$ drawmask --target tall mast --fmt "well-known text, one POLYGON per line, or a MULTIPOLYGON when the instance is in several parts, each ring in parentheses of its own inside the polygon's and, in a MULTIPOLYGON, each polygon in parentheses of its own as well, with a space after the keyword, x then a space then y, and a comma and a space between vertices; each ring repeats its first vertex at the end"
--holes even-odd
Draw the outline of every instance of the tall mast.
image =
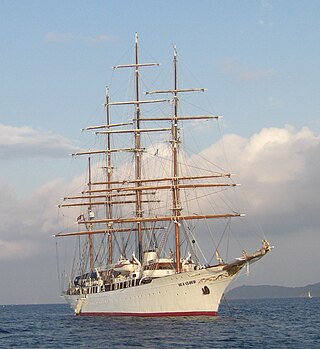
MULTIPOLYGON (((127 105, 131 104, 135 105, 135 109, 134 130, 119 130, 118 133, 128 133, 132 132, 134 134, 135 142, 134 150, 136 187, 135 200, 135 215, 137 219, 138 256, 142 260, 142 224, 140 218, 143 218, 142 202, 141 181, 140 183, 142 173, 141 164, 141 155, 143 150, 141 147, 141 132, 162 131, 158 129, 152 130, 141 129, 141 117, 140 104, 147 103, 164 102, 167 100, 140 100, 139 79, 139 67, 156 66, 159 64, 155 63, 139 63, 138 35, 136 32, 135 39, 135 63, 131 64, 124 64, 115 66, 114 68, 135 68, 135 98, 133 101, 115 102, 110 103, 107 105, 127 105)), ((117 131, 109 131, 96 132, 97 134, 112 133, 117 133, 117 131)), ((132 151, 132 149, 123 149, 125 150, 132 151)))
MULTIPOLYGON (((112 169, 111 164, 111 134, 107 132, 106 137, 106 147, 107 151, 106 158, 107 183, 107 196, 106 215, 107 219, 112 219, 112 203, 110 194, 112 169)), ((113 248, 112 233, 108 232, 107 240, 108 248, 108 258, 107 260, 108 264, 112 264, 113 258, 113 248)), ((107 88, 106 90, 106 100, 105 104, 106 112, 106 123, 108 130, 110 124, 109 97, 109 93, 107 88)), ((113 224, 107 223, 108 230, 110 230, 113 224)))
MULTIPOLYGON (((89 234, 89 255, 90 271, 92 272, 94 268, 93 248, 93 238, 91 234, 89 234)), ((91 160, 89 156, 88 161, 88 189, 91 190, 91 181, 92 183, 91 174, 91 160)), ((89 203, 88 210, 89 220, 90 220, 94 219, 94 215, 92 209, 91 198, 89 198, 89 203)), ((93 231, 92 230, 92 224, 90 221, 89 226, 89 232, 93 231)))
POLYGON ((178 186, 179 182, 178 175, 179 177, 178 158, 179 143, 178 124, 178 93, 177 64, 177 53, 176 46, 174 46, 174 94, 173 98, 174 112, 172 123, 172 139, 171 143, 172 147, 173 171, 173 180, 174 188, 172 192, 173 204, 173 213, 175 224, 175 242, 176 264, 176 269, 177 273, 181 273, 180 252, 180 226, 179 217, 181 216, 180 193, 178 186))
MULTIPOLYGON (((135 39, 135 78, 136 100, 135 125, 136 130, 135 135, 135 166, 136 172, 135 177, 137 180, 141 179, 141 143, 140 130, 139 132, 140 126, 140 105, 139 100, 140 102, 139 79, 139 67, 138 44, 138 35, 136 32, 135 39)), ((141 222, 137 222, 138 247, 138 257, 141 262, 142 260, 142 231, 141 222)), ((143 212, 142 209, 141 191, 137 189, 136 196, 136 217, 142 217, 143 212)), ((137 188, 141 186, 141 182, 137 182, 136 184, 137 188)))

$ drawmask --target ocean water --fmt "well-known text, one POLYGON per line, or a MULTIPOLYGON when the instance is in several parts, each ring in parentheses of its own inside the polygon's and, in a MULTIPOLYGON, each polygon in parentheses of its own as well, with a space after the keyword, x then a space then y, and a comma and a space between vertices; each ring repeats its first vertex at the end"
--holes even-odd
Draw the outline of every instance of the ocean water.
POLYGON ((72 311, 66 304, 50 305, 24 305, 0 306, 0 348, 134 348, 229 348, 261 348, 265 349, 272 348, 320 348, 320 298, 304 299, 244 300, 222 302, 219 315, 215 317, 150 318, 116 317, 80 317, 74 316, 72 311))

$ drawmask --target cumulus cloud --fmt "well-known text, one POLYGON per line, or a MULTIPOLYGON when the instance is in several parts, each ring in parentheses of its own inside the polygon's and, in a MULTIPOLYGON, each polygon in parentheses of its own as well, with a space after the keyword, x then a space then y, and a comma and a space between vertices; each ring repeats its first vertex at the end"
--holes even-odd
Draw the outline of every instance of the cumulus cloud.
POLYGON ((94 44, 102 42, 108 42, 116 40, 113 36, 104 34, 93 36, 89 36, 71 33, 63 33, 47 32, 44 37, 45 41, 52 42, 82 42, 88 44, 94 44))
MULTIPOLYGON (((255 223, 260 223, 269 240, 277 248, 263 262, 255 264, 250 270, 254 277, 244 282, 283 284, 299 282, 303 284, 315 282, 314 277, 318 271, 317 247, 319 243, 319 218, 320 196, 318 181, 320 170, 320 136, 305 127, 298 130, 288 125, 282 128, 265 128, 248 138, 233 134, 227 134, 219 141, 190 158, 198 168, 202 166, 203 157, 209 157, 211 164, 220 164, 212 170, 235 173, 234 181, 243 185, 234 191, 238 194, 240 211, 247 214, 246 221, 252 218, 255 223), (300 281, 288 278, 288 273, 292 268, 292 264, 299 271, 300 281), (222 155, 226 149, 227 159, 222 155), (297 255, 300 261, 297 265, 297 255)), ((55 243, 63 249, 59 253, 60 266, 69 266, 72 262, 64 264, 69 258, 74 248, 72 239, 55 240, 50 236, 57 233, 62 220, 71 230, 76 229, 76 218, 79 213, 72 207, 64 217, 56 206, 65 193, 65 188, 72 188, 75 195, 81 190, 86 175, 85 171, 68 182, 62 179, 55 179, 36 189, 30 196, 21 198, 13 186, 0 177, 0 252, 1 272, 7 280, 15 280, 4 285, 1 294, 3 303, 48 302, 57 302, 57 291, 55 243), (23 298, 19 287, 12 290, 11 283, 17 280, 24 288, 23 298), (41 281, 35 286, 33 275, 37 275, 41 281)), ((243 248, 250 252, 257 248, 258 239, 262 238, 260 230, 253 236, 251 226, 239 219, 234 219, 231 230, 236 233, 243 248)), ((166 158, 171 152, 159 144, 145 155, 150 169, 163 174, 158 158, 166 158)), ((239 253, 239 244, 234 249, 230 240, 229 253, 231 259, 239 253)), ((17 135, 12 142, 17 143, 17 135)), ((167 198, 167 202, 171 204, 171 198, 167 198)), ((208 243, 206 248, 212 249, 208 243)))
POLYGON ((20 259, 32 257, 47 251, 49 244, 49 237, 54 233, 57 226, 57 211, 56 206, 57 196, 61 195, 64 185, 61 179, 54 180, 39 188, 34 192, 32 196, 23 199, 19 198, 13 187, 9 185, 2 179, 0 182, 0 208, 1 216, 0 239, 0 260, 7 260, 20 259))
MULTIPOLYGON (((267 231, 278 233, 293 233, 304 228, 317 230, 319 225, 318 210, 320 206, 320 193, 318 183, 318 175, 320 171, 320 136, 315 134, 307 126, 296 131, 292 126, 288 125, 283 128, 266 128, 253 135, 248 139, 235 135, 227 135, 222 138, 223 145, 227 150, 231 171, 237 174, 237 182, 241 182, 243 191, 249 204, 249 214, 254 214, 265 227, 267 231)), ((205 156, 210 156, 215 163, 225 162, 222 157, 217 157, 219 144, 215 144, 203 151, 205 156)))
POLYGON ((0 124, 0 158, 3 160, 11 160, 19 158, 32 158, 41 157, 54 158, 66 156, 67 154, 79 149, 79 147, 73 142, 60 135, 45 131, 37 130, 27 126, 17 127, 0 124))
POLYGON ((224 73, 233 77, 239 80, 246 81, 264 80, 272 78, 276 74, 272 68, 258 69, 251 68, 243 66, 237 59, 233 58, 225 58, 221 65, 222 69, 224 73))
MULTIPOLYGON (((192 156, 186 155, 186 160, 196 168, 207 168, 208 166, 204 159, 210 159, 212 170, 218 172, 234 173, 233 181, 242 185, 234 191, 229 189, 224 202, 218 200, 220 199, 203 195, 202 199, 198 198, 194 202, 198 207, 188 206, 183 202, 184 212, 189 209, 191 213, 200 210, 204 211, 213 210, 212 204, 217 211, 233 209, 238 212, 244 213, 260 222, 266 232, 272 232, 282 234, 296 232, 298 228, 317 229, 319 222, 317 209, 320 205, 320 196, 317 177, 320 172, 320 164, 318 160, 320 156, 320 135, 315 135, 307 126, 297 130, 289 125, 282 128, 273 127, 264 129, 248 138, 233 134, 227 134, 218 142, 211 145, 200 153, 192 156), (238 198, 233 198, 234 192, 238 198), (304 210, 308 210, 307 216, 304 210), (221 204, 226 205, 220 208, 221 204)), ((160 177, 170 176, 171 171, 170 160, 167 168, 164 163, 172 151, 160 143, 153 148, 149 148, 144 157, 144 161, 147 165, 144 170, 145 176, 151 176, 155 173, 160 177)), ((82 175, 73 179, 70 188, 79 188, 84 181, 82 175)), ((124 165, 117 170, 127 174, 131 169, 124 165)), ((162 202, 171 202, 169 197, 162 202)), ((164 199, 164 193, 160 193, 160 198, 164 199)), ((189 199, 193 196, 188 191, 189 199)), ((224 178, 220 182, 227 182, 224 178)), ((125 178, 125 174, 119 178, 125 178)))
MULTIPOLYGON (((248 216, 254 216, 267 233, 282 235, 293 234, 299 234, 306 229, 310 232, 316 232, 319 226, 318 209, 320 205, 320 196, 318 184, 318 175, 320 171, 320 136, 315 134, 307 127, 297 130, 288 125, 282 128, 266 128, 248 138, 230 134, 224 136, 220 142, 213 144, 191 160, 196 162, 198 167, 202 166, 202 157, 210 158, 212 163, 223 164, 230 163, 230 169, 225 165, 225 171, 238 174, 234 181, 242 183, 242 187, 238 188, 239 197, 247 199, 239 205, 249 203, 247 208, 240 212, 246 212, 248 216), (221 145, 227 150, 228 162, 222 154, 221 145)), ((57 218, 58 212, 56 205, 65 192, 67 186, 80 188, 83 181, 83 174, 74 178, 68 185, 59 179, 54 180, 39 188, 29 197, 21 200, 16 194, 13 188, 4 182, 0 182, 0 210, 1 214, 0 241, 0 259, 6 260, 18 254, 25 257, 42 253, 51 242, 49 237, 57 231, 58 223, 57 218)), ((164 149, 158 147, 156 150, 157 156, 165 156, 164 149)), ((73 220, 77 219, 74 213, 73 220)))

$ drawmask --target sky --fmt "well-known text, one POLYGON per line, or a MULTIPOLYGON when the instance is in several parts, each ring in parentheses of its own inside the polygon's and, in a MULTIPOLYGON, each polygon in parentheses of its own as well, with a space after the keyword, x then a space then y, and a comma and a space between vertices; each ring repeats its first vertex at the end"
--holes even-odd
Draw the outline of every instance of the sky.
MULTIPOLYGON (((57 271, 56 243, 52 236, 58 230, 58 204, 66 189, 83 171, 83 163, 77 164, 69 154, 88 145, 80 129, 102 118, 105 88, 114 78, 113 65, 120 63, 133 45, 135 32, 139 33, 142 54, 161 63, 171 62, 173 44, 177 45, 182 67, 191 72, 197 87, 207 87, 206 98, 212 112, 223 116, 222 137, 232 171, 236 173, 250 204, 250 214, 256 218, 275 250, 251 270, 249 277, 237 280, 238 284, 267 284, 287 286, 302 286, 320 281, 318 247, 320 243, 319 225, 320 193, 319 181, 320 167, 320 40, 320 1, 249 0, 153 1, 95 1, 35 1, 1 0, 0 5, 0 155, 1 163, 0 186, 0 271, 2 278, 0 293, 2 304, 30 303, 55 303, 60 301, 57 271)), ((216 148, 216 140, 206 131, 202 140, 202 151, 210 155, 216 148)))

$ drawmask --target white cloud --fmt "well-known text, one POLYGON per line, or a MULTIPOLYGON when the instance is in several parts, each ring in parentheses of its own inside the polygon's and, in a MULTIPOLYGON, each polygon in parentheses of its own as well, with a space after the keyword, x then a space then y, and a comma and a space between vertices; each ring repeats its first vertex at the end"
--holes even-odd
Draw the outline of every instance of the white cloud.
POLYGON ((57 179, 36 190, 31 197, 20 199, 12 187, 7 184, 2 180, 0 183, 0 216, 1 220, 0 235, 0 260, 29 258, 46 252, 50 243, 50 236, 57 231, 57 209, 56 207, 57 199, 61 194, 65 185, 61 179, 57 179))
POLYGON ((308 176, 312 173, 304 173, 310 169, 307 166, 306 160, 308 153, 320 145, 320 137, 315 135, 306 126, 298 131, 289 125, 284 128, 269 128, 263 129, 258 133, 253 135, 245 144, 240 159, 241 163, 237 165, 242 167, 239 170, 242 176, 247 176, 251 178, 255 178, 256 182, 274 185, 284 184, 300 179, 302 175, 308 176))
POLYGON ((0 124, 0 158, 3 160, 12 160, 18 158, 28 158, 45 157, 50 158, 63 157, 67 154, 79 149, 73 142, 60 135, 45 131, 40 130, 36 130, 30 127, 25 126, 21 127, 17 127, 0 124))
MULTIPOLYGON (((269 274, 268 282, 282 284, 290 266, 282 266, 276 275, 269 270, 284 259, 294 262, 300 250, 308 254, 308 245, 317 239, 319 224, 320 191, 318 184, 318 178, 320 171, 320 137, 306 127, 296 130, 289 125, 282 128, 266 128, 248 138, 241 137, 237 135, 225 135, 219 143, 213 144, 202 152, 199 157, 194 156, 197 166, 201 167, 201 156, 209 157, 212 163, 230 163, 226 170, 237 174, 234 181, 243 185, 236 190, 239 196, 239 206, 249 203, 241 212, 247 213, 247 218, 259 223, 276 249, 272 252, 273 256, 257 267, 266 268, 265 273, 269 274), (228 162, 221 154, 221 146, 227 150, 228 162), (242 202, 243 197, 247 198, 242 202)), ((47 270, 46 262, 54 260, 54 240, 50 237, 58 231, 58 211, 56 205, 65 192, 65 187, 79 188, 75 191, 81 191, 83 174, 74 178, 69 185, 59 178, 39 188, 28 198, 20 199, 12 187, 0 180, 0 260, 14 271, 18 264, 20 269, 26 269, 25 273, 31 272, 32 260, 47 270)), ((150 165, 159 157, 166 157, 166 150, 159 147, 152 149, 146 158, 150 165)), ((240 237, 244 247, 250 249, 250 241, 255 240, 253 248, 256 248, 256 238, 245 236, 240 237)), ((71 220, 69 226, 71 230, 78 214, 71 209, 71 220)), ((314 255, 312 265, 316 269, 318 262, 314 255)), ((312 262, 300 260, 300 264, 309 266, 312 262)), ((266 275, 264 274, 261 282, 266 282, 266 275)), ((156 171, 161 170, 155 166, 156 171)))
MULTIPOLYGON (((243 185, 238 189, 244 194, 249 205, 249 215, 253 214, 264 226, 266 231, 277 233, 292 233, 305 229, 317 231, 319 225, 318 210, 320 206, 320 191, 318 183, 318 176, 320 172, 320 136, 314 134, 307 126, 297 130, 288 125, 283 128, 266 128, 246 139, 235 135, 227 135, 223 137, 222 142, 225 149, 227 149, 228 159, 232 172, 238 174, 235 180, 243 185)), ((213 162, 218 163, 225 162, 223 158, 216 155, 219 144, 215 144, 204 151, 206 156, 210 156, 213 162)))

